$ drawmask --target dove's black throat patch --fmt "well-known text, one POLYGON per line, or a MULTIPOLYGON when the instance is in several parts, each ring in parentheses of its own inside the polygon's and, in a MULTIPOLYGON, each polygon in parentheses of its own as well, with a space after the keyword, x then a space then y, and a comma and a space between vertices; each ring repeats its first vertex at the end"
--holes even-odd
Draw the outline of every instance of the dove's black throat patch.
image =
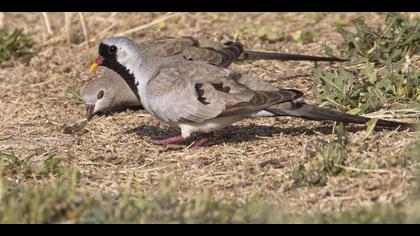
POLYGON ((103 57, 103 61, 101 65, 106 67, 114 71, 120 75, 125 81, 129 86, 139 100, 140 102, 140 98, 135 78, 133 74, 129 72, 127 68, 125 66, 118 62, 116 55, 116 53, 114 54, 109 53, 109 50, 108 50, 110 46, 105 44, 101 43, 99 47, 99 55, 103 57))
POLYGON ((127 68, 116 61, 115 62, 114 64, 113 62, 109 63, 109 65, 104 63, 103 65, 113 70, 119 74, 125 81, 129 86, 139 100, 140 100, 139 94, 136 81, 134 75, 127 70, 127 68))

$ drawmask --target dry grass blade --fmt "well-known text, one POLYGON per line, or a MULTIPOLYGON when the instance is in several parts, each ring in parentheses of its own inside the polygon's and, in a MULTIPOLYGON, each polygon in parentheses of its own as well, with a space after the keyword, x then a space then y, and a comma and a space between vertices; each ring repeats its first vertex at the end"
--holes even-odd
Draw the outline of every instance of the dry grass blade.
MULTIPOLYGON (((97 34, 88 41, 90 42, 94 42, 102 38, 106 35, 106 33, 112 30, 116 25, 116 23, 112 22, 114 23, 110 23, 112 24, 106 28, 99 33, 97 34)), ((83 46, 87 44, 88 42, 86 41, 82 43, 76 46, 83 46)))
POLYGON ((0 28, 4 28, 4 20, 5 16, 4 12, 0 12, 0 28))
POLYGON ((125 36, 144 29, 151 27, 160 23, 167 20, 179 15, 181 13, 169 13, 147 24, 142 25, 138 26, 126 31, 116 34, 116 36, 125 36))
POLYGON ((89 48, 90 47, 89 42, 89 35, 85 20, 84 15, 82 12, 79 12, 79 17, 83 32, 87 48, 89 48))
POLYGON ((52 45, 57 44, 63 41, 64 37, 63 39, 64 35, 62 34, 58 34, 58 35, 51 38, 45 42, 40 44, 35 44, 34 47, 36 49, 42 48, 48 45, 52 45))
POLYGON ((418 119, 420 116, 420 110, 416 109, 405 109, 387 110, 383 110, 383 109, 376 112, 371 113, 367 114, 364 114, 364 116, 369 118, 388 119, 418 119))
POLYGON ((357 172, 366 173, 386 174, 392 174, 392 172, 387 170, 375 169, 363 169, 352 167, 345 166, 337 164, 336 165, 336 166, 341 168, 347 171, 357 172))
POLYGON ((71 19, 72 17, 72 13, 70 12, 65 12, 64 15, 64 30, 67 42, 69 45, 72 41, 72 29, 71 25, 72 25, 71 19))
POLYGON ((16 114, 23 106, 24 105, 17 106, 13 109, 6 109, 6 105, 0 102, 0 107, 2 107, 3 108, 1 112, 0 113, 0 137, 4 135, 3 134, 5 128, 9 122, 13 119, 16 114))
POLYGON ((49 36, 53 35, 53 31, 52 30, 51 25, 47 12, 42 12, 42 15, 46 30, 47 30, 48 35, 51 35, 49 36))
POLYGON ((358 140, 354 142, 357 143, 362 143, 366 141, 364 140, 366 140, 372 135, 372 131, 373 133, 375 126, 376 128, 376 123, 378 122, 378 118, 373 118, 367 123, 367 127, 365 135, 358 140))

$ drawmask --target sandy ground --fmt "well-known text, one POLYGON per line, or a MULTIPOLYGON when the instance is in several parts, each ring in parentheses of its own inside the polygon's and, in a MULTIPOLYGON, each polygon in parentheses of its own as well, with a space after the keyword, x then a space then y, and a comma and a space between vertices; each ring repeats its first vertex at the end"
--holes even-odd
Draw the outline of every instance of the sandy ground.
MULTIPOLYGON (((143 139, 144 136, 165 136, 179 132, 158 121, 144 111, 127 111, 109 116, 97 117, 84 124, 84 105, 74 100, 69 92, 70 88, 78 90, 93 76, 87 73, 87 68, 97 54, 97 40, 87 49, 83 44, 83 37, 77 15, 73 16, 74 45, 65 44, 62 32, 63 14, 51 14, 54 34, 51 38, 46 34, 40 13, 6 13, 5 24, 7 28, 22 27, 33 34, 37 55, 28 61, 20 60, 3 64, 0 69, 0 152, 12 152, 23 158, 28 155, 34 155, 33 160, 42 160, 50 156, 60 157, 64 166, 76 167, 83 173, 79 189, 95 194, 106 193, 118 194, 130 184, 144 190, 158 190, 163 179, 174 183, 181 196, 180 201, 187 201, 198 195, 206 193, 215 199, 243 203, 255 199, 273 203, 293 212, 321 212, 344 209, 353 206, 368 206, 378 202, 400 202, 407 198, 414 184, 413 178, 415 163, 400 165, 401 153, 406 145, 416 140, 416 132, 377 131, 365 140, 370 145, 366 151, 358 152, 358 146, 350 146, 346 166, 358 169, 368 168, 376 170, 357 175, 329 176, 327 186, 293 188, 292 170, 300 164, 309 165, 312 160, 311 150, 323 141, 332 141, 337 136, 333 132, 333 124, 286 118, 263 118, 243 121, 218 133, 215 138, 203 148, 196 150, 174 150, 152 145, 143 139)), ((315 42, 303 45, 290 40, 269 42, 249 34, 240 34, 239 38, 247 48, 319 55, 324 55, 323 44, 328 45, 335 50, 341 49, 342 40, 333 23, 339 19, 354 19, 362 15, 372 25, 382 21, 384 15, 372 14, 322 14, 318 22, 318 14, 276 13, 182 13, 161 24, 132 33, 130 37, 140 41, 160 36, 204 36, 215 40, 226 41, 234 39, 239 29, 252 22, 257 27, 268 25, 275 26, 287 36, 297 30, 311 29, 315 34, 315 42)), ((312 75, 314 64, 306 62, 278 62, 261 61, 250 64, 232 65, 239 71, 251 73, 282 87, 299 89, 306 92, 305 100, 315 102, 316 91, 320 91, 321 85, 312 75)), ((151 22, 165 14, 151 13, 88 13, 86 17, 91 37, 95 40, 134 28, 151 22)), ((350 140, 362 139, 366 132, 364 126, 350 126, 350 140)), ((37 184, 36 180, 25 180, 27 184, 37 184)), ((325 62, 318 67, 330 67, 325 62)))

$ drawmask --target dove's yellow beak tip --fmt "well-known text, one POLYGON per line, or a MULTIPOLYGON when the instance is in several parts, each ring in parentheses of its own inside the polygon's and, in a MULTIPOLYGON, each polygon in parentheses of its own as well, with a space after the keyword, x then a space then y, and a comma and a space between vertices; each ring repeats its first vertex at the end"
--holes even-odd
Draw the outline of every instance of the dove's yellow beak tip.
POLYGON ((102 64, 104 60, 105 59, 101 56, 99 56, 92 64, 89 69, 90 74, 91 73, 95 72, 100 65, 102 65, 102 64))
POLYGON ((89 73, 94 73, 97 69, 99 65, 95 62, 93 63, 92 64, 89 69, 89 73))

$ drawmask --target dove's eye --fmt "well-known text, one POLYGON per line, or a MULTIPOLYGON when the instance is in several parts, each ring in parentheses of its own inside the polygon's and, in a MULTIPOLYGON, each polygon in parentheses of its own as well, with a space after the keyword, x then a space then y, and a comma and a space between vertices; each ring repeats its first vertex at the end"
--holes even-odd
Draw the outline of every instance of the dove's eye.
POLYGON ((108 52, 111 54, 115 54, 117 51, 117 47, 113 45, 108 48, 108 52))
POLYGON ((97 99, 99 100, 103 98, 104 94, 104 91, 102 90, 100 90, 97 95, 97 99))

